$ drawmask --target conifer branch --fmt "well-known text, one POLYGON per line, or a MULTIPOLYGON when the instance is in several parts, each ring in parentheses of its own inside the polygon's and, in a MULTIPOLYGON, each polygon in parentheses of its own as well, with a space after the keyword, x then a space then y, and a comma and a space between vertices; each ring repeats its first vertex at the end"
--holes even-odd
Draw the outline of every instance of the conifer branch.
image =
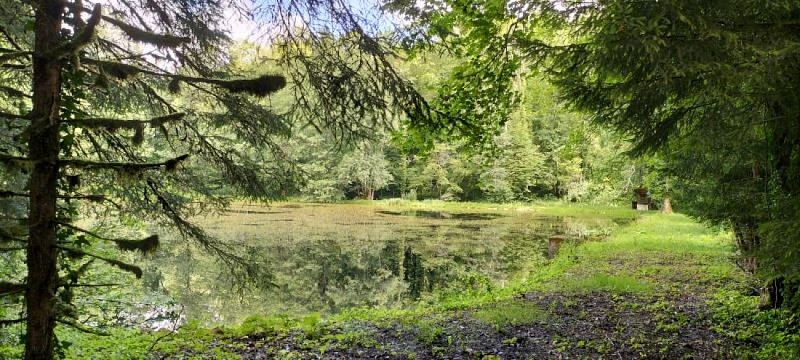
POLYGON ((11 166, 30 165, 34 165, 37 161, 24 157, 14 156, 6 154, 0 154, 0 164, 13 165, 11 166))
POLYGON ((22 120, 29 119, 29 117, 25 115, 20 115, 11 113, 1 112, 0 113, 0 118, 12 120, 18 119, 22 120))
POLYGON ((22 48, 11 35, 4 26, 0 26, 0 31, 11 45, 18 50, 22 51, 22 48))
POLYGON ((3 281, 0 284, 0 296, 5 296, 23 292, 27 289, 27 285, 19 283, 15 283, 3 281))
POLYGON ((27 239, 17 237, 2 228, 0 228, 0 240, 4 241, 20 243, 26 244, 27 243, 27 239))
POLYGON ((90 260, 81 265, 76 271, 72 272, 71 271, 67 277, 60 277, 57 283, 59 287, 63 286, 66 287, 71 286, 70 284, 71 282, 73 286, 77 282, 79 278, 85 274, 88 270, 90 265, 94 263, 95 259, 90 259, 90 260))
POLYGON ((9 252, 25 250, 28 248, 24 247, 0 247, 0 252, 9 252))
POLYGON ((230 80, 198 77, 174 74, 150 70, 128 64, 111 61, 83 58, 84 63, 98 66, 104 71, 117 78, 124 80, 136 75, 140 73, 155 76, 191 83, 201 83, 213 85, 220 87, 234 93, 246 93, 257 96, 265 96, 278 91, 285 87, 287 83, 285 77, 280 75, 262 75, 257 78, 230 80))
POLYGON ((0 68, 14 69, 17 70, 26 70, 31 66, 22 64, 17 64, 3 63, 5 64, 0 64, 0 68))
MULTIPOLYGON (((91 195, 72 195, 62 196, 60 195, 56 197, 60 199, 71 200, 86 200, 92 202, 103 202, 108 200, 105 195, 99 194, 93 194, 91 195)), ((27 193, 8 191, 0 191, 0 198, 21 197, 29 198, 31 194, 27 193)))
POLYGON ((85 169, 105 169, 128 170, 136 171, 141 170, 164 167, 168 171, 174 170, 180 162, 186 160, 190 155, 185 154, 163 162, 153 163, 139 163, 117 162, 98 162, 86 160, 72 159, 58 161, 60 165, 85 169))
POLYGON ((98 203, 106 201, 110 201, 105 195, 99 194, 93 194, 91 195, 79 195, 63 196, 59 196, 57 197, 61 199, 72 200, 86 200, 92 202, 96 202, 98 203))
POLYGON ((94 38, 96 33, 96 29, 102 17, 102 6, 96 3, 90 17, 87 22, 85 27, 68 42, 44 55, 47 58, 58 59, 67 56, 75 55, 78 51, 90 43, 94 38))
POLYGON ((0 55, 0 62, 4 62, 6 61, 13 60, 20 57, 25 57, 29 56, 34 52, 30 51, 15 51, 13 52, 9 52, 2 55, 0 55))
POLYGON ((11 325, 24 322, 27 320, 27 316, 22 318, 14 319, 6 319, 0 320, 0 328, 10 325, 11 325))
POLYGON ((91 284, 87 284, 79 283, 81 284, 77 284, 61 285, 64 287, 111 287, 115 287, 123 285, 124 284, 118 283, 105 283, 91 284))
POLYGON ((110 336, 110 334, 99 330, 90 328, 79 323, 73 320, 69 320, 61 318, 55 320, 60 323, 71 327, 79 331, 90 334, 102 336, 110 336))
POLYGON ((84 233, 98 239, 115 243, 120 250, 129 251, 137 250, 143 253, 150 253, 156 250, 159 244, 159 239, 158 235, 152 235, 145 238, 136 240, 126 239, 117 239, 106 237, 95 232, 81 228, 71 224, 67 223, 58 222, 59 225, 84 233))
POLYGON ((0 191, 0 198, 20 197, 30 197, 29 193, 25 193, 10 191, 0 191))
POLYGON ((86 256, 103 261, 109 264, 117 267, 122 270, 130 272, 134 274, 137 279, 141 278, 143 272, 141 268, 135 265, 129 264, 119 260, 102 256, 79 249, 60 245, 56 245, 55 247, 69 253, 79 255, 86 256))
MULTIPOLYGON (((5 92, 8 96, 12 97, 21 98, 31 98, 33 97, 29 94, 17 89, 8 86, 0 85, 0 91, 5 92)), ((21 116, 16 116, 19 117, 24 117, 24 115, 19 115, 21 116)))
POLYGON ((141 29, 109 16, 103 16, 102 18, 107 22, 112 24, 124 32, 132 40, 139 42, 146 43, 162 47, 174 48, 192 41, 187 37, 181 37, 168 34, 160 34, 141 29))
POLYGON ((121 128, 128 129, 137 129, 145 125, 152 127, 157 127, 169 122, 178 121, 184 118, 186 114, 182 112, 178 112, 160 116, 158 116, 145 120, 123 119, 99 118, 71 119, 64 122, 83 128, 105 128, 109 130, 113 130, 121 128))

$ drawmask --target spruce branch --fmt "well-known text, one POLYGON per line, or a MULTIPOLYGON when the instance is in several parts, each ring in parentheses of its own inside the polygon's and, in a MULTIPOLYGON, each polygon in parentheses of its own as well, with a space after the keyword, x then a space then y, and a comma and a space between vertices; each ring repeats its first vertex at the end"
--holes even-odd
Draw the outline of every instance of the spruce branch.
POLYGON ((104 336, 110 336, 110 334, 97 329, 93 329, 84 325, 80 324, 77 321, 61 318, 55 320, 60 323, 71 327, 81 332, 95 335, 104 336))
POLYGON ((5 154, 0 154, 0 164, 4 164, 8 166, 14 166, 18 167, 27 166, 33 166, 37 161, 24 157, 16 156, 5 154))
POLYGON ((91 194, 89 195, 80 195, 62 196, 58 196, 58 198, 68 200, 84 200, 92 202, 101 203, 101 202, 110 201, 105 195, 99 194, 91 194))
POLYGON ((92 13, 85 26, 79 33, 74 36, 72 40, 45 54, 44 57, 54 59, 59 59, 68 56, 72 56, 76 54, 84 47, 90 43, 95 38, 97 25, 98 25, 102 17, 102 6, 99 4, 95 4, 92 13))
POLYGON ((118 239, 110 238, 68 223, 57 222, 59 225, 84 233, 98 239, 115 243, 119 249, 126 251, 132 251, 137 250, 143 253, 151 253, 156 250, 159 244, 159 239, 158 235, 152 235, 142 239, 138 239, 134 240, 130 239, 118 239))
POLYGON ((17 192, 11 191, 0 191, 0 198, 20 197, 30 197, 30 194, 26 193, 17 192))
POLYGON ((4 112, 0 112, 0 118, 5 119, 14 120, 19 119, 21 120, 30 119, 30 117, 26 115, 21 115, 10 113, 4 112))
POLYGON ((121 128, 135 130, 145 125, 155 128, 169 122, 178 121, 184 118, 186 114, 182 112, 177 112, 173 113, 154 117, 150 119, 141 120, 129 119, 93 118, 75 119, 64 121, 65 122, 72 125, 84 128, 104 128, 111 131, 121 128))
POLYGON ((30 51, 13 51, 15 52, 10 52, 0 55, 0 62, 5 62, 11 60, 17 59, 18 58, 31 56, 30 55, 34 52, 30 51))
POLYGON ((3 34, 7 41, 15 48, 20 51, 22 51, 22 47, 21 47, 10 33, 4 26, 0 26, 0 33, 3 34))
POLYGON ((107 16, 101 17, 107 22, 112 24, 121 30, 132 40, 143 43, 151 44, 160 47, 174 48, 187 43, 191 42, 191 38, 171 35, 169 34, 160 34, 138 28, 115 18, 107 16))
POLYGON ((23 292, 27 289, 27 285, 19 283, 15 283, 3 281, 0 281, 0 296, 6 296, 15 294, 23 292))
POLYGON ((0 328, 10 325, 21 323, 25 322, 27 320, 27 316, 22 318, 14 319, 6 319, 0 320, 0 328))
POLYGON ((175 169, 177 165, 188 158, 188 153, 175 158, 167 160, 163 162, 153 163, 139 163, 117 162, 100 162, 76 159, 68 159, 59 161, 59 165, 76 168, 87 169, 109 169, 135 171, 164 167, 167 171, 171 171, 175 169))
POLYGON ((59 287, 67 287, 75 285, 79 279, 81 277, 88 271, 89 267, 93 264, 96 259, 92 258, 80 266, 76 271, 68 273, 68 275, 64 277, 59 277, 58 281, 57 283, 59 287))
MULTIPOLYGON (((172 81, 181 81, 189 83, 201 83, 214 85, 234 93, 245 93, 257 96, 265 96, 271 94, 280 90, 286 86, 286 77, 279 75, 271 75, 267 74, 251 79, 240 79, 230 80, 199 77, 168 73, 150 70, 128 64, 118 62, 86 58, 82 58, 83 62, 97 66, 102 70, 122 80, 127 79, 139 73, 172 79, 172 81)), ((173 89, 179 88, 178 84, 172 84, 173 89)))
POLYGON ((25 92, 9 86, 0 85, 0 91, 4 92, 7 96, 17 98, 27 98, 29 99, 33 97, 29 94, 25 92))
POLYGON ((137 279, 141 278, 143 272, 141 268, 135 265, 126 263, 122 261, 115 259, 106 257, 92 253, 80 249, 59 245, 54 246, 63 251, 73 254, 77 255, 86 256, 103 261, 109 264, 117 267, 125 271, 133 273, 137 279))
POLYGON ((0 247, 0 252, 9 252, 26 250, 28 248, 24 247, 0 247))
POLYGON ((81 287, 114 287, 121 286, 124 284, 118 283, 106 283, 90 284, 79 283, 75 284, 69 284, 61 285, 61 286, 66 288, 81 287))
POLYGON ((13 242, 25 244, 27 244, 27 240, 16 236, 4 228, 0 226, 0 241, 13 242))

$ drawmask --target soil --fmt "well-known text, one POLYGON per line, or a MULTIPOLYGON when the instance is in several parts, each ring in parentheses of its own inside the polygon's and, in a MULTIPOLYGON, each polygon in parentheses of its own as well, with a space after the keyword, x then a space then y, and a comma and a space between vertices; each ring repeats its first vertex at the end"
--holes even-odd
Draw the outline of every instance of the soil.
POLYGON ((327 338, 335 338, 337 334, 357 332, 374 341, 329 342, 324 349, 317 345, 309 346, 307 335, 297 332, 276 338, 253 336, 242 338, 223 346, 240 354, 243 359, 270 359, 278 357, 309 359, 558 359, 589 358, 624 359, 643 358, 666 359, 727 359, 735 357, 733 344, 712 330, 705 303, 703 298, 689 295, 668 297, 625 295, 595 292, 586 294, 540 293, 528 293, 520 296, 520 300, 533 303, 550 314, 547 320, 531 324, 496 326, 473 319, 471 310, 454 312, 449 318, 437 321, 440 331, 432 340, 420 335, 420 329, 415 325, 394 324, 387 327, 381 327, 366 323, 351 323, 345 328, 331 330, 327 338))

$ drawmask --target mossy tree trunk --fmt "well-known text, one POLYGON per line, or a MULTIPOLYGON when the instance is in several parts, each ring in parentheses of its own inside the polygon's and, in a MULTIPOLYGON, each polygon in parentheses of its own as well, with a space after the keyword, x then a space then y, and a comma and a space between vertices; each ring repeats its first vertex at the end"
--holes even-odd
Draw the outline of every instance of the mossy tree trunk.
POLYGON ((29 224, 29 234, 27 249, 27 278, 26 303, 27 323, 25 343, 25 359, 52 359, 54 346, 55 308, 55 296, 57 284, 56 217, 56 208, 59 144, 59 98, 61 82, 61 61, 56 57, 50 56, 60 43, 63 2, 51 0, 40 0, 37 5, 35 27, 35 42, 33 62, 33 105, 31 130, 28 141, 29 157, 34 163, 29 183, 30 193, 29 224))

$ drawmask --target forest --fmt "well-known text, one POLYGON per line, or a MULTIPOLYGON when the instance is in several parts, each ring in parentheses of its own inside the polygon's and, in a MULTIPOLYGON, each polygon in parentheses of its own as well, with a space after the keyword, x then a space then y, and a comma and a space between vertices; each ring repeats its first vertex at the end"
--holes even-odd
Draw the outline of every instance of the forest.
POLYGON ((428 359, 629 358, 800 359, 800 88, 800 3, 788 0, 563 1, 559 0, 322 0, 102 0, 0 0, 0 359, 262 359, 361 358, 428 359))

